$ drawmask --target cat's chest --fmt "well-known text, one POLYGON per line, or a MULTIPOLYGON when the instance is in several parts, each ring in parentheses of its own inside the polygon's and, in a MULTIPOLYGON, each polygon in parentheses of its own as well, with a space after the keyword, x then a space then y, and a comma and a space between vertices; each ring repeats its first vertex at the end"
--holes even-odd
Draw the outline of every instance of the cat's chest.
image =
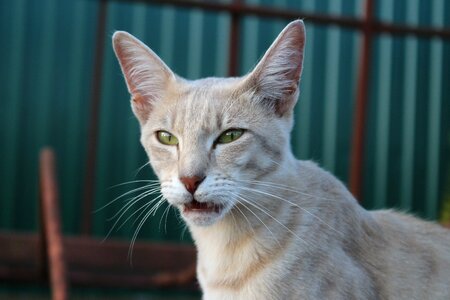
POLYGON ((237 300, 266 299, 282 299, 275 296, 277 295, 276 289, 271 281, 263 273, 250 277, 241 276, 240 278, 232 278, 232 276, 226 276, 226 274, 221 274, 225 276, 211 276, 203 275, 202 272, 198 272, 198 277, 203 293, 203 299, 206 300, 233 299, 237 300))
POLYGON ((241 249, 241 251, 235 252, 233 256, 229 256, 224 253, 220 256, 211 256, 211 254, 199 257, 197 269, 197 275, 204 294, 204 299, 278 299, 276 295, 279 295, 279 287, 277 283, 282 275, 280 271, 282 262, 272 257, 264 257, 253 252, 241 249))

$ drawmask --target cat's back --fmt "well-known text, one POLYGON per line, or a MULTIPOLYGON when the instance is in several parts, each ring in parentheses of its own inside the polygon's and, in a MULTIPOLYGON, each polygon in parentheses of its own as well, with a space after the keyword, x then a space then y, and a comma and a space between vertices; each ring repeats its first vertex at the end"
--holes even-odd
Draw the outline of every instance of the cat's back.
POLYGON ((371 213, 382 229, 384 235, 389 243, 405 243, 409 245, 416 246, 419 251, 424 246, 429 252, 434 251, 441 252, 446 259, 450 260, 450 230, 439 225, 434 222, 425 221, 409 215, 391 210, 379 210, 371 213))
POLYGON ((335 228, 339 228, 344 234, 342 238, 353 246, 348 247, 355 250, 351 256, 367 271, 377 294, 376 299, 437 299, 448 300, 450 293, 450 230, 443 227, 433 222, 424 221, 409 215, 390 210, 367 211, 361 207, 341 182, 331 174, 310 161, 299 161, 297 168, 299 176, 306 190, 319 196, 315 200, 323 199, 322 206, 333 211, 327 215, 322 215, 329 223, 332 217, 338 222, 333 224, 335 228), (350 219, 350 230, 347 226, 350 219), (329 199, 335 200, 330 203, 329 199))
POLYGON ((424 221, 408 215, 390 210, 373 211, 372 214, 375 220, 379 224, 380 234, 381 251, 377 256, 378 264, 383 275, 386 289, 390 290, 389 295, 397 295, 391 299, 449 299, 450 291, 450 230, 440 226, 436 223, 424 221))

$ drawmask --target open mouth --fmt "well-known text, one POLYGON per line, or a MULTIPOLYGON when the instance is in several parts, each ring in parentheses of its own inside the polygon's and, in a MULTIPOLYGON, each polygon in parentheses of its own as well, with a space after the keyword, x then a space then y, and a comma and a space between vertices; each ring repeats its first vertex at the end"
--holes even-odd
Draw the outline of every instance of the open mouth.
POLYGON ((194 199, 190 202, 186 204, 185 203, 182 210, 186 213, 192 212, 205 213, 211 213, 216 212, 214 213, 219 213, 223 207, 222 205, 209 202, 199 202, 194 199))

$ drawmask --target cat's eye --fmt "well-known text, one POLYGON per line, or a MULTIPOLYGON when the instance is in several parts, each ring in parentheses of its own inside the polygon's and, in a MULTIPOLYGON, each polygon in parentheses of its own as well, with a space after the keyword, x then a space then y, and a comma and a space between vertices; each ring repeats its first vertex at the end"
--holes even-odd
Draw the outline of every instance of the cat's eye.
POLYGON ((158 131, 156 134, 158 141, 166 145, 177 145, 179 142, 177 138, 172 134, 166 131, 158 131))
POLYGON ((221 134, 216 141, 217 144, 223 144, 232 142, 236 140, 240 137, 241 137, 244 132, 244 130, 242 129, 229 129, 221 134))

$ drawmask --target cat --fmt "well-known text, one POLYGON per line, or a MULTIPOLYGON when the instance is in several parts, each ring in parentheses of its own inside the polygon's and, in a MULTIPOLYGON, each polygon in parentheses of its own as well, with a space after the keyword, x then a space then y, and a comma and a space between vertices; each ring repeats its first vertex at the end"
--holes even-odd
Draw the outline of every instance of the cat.
POLYGON ((389 210, 369 212, 362 208, 343 184, 332 175, 312 162, 296 160, 290 147, 290 133, 293 126, 293 110, 299 95, 299 84, 304 56, 305 30, 303 21, 297 19, 285 27, 253 70, 241 78, 207 78, 191 81, 179 77, 149 48, 129 33, 118 31, 113 34, 113 46, 131 96, 132 109, 141 126, 141 142, 159 179, 162 194, 172 206, 178 208, 192 235, 198 252, 197 275, 204 299, 409 299, 450 299, 450 231, 435 224, 389 210))

